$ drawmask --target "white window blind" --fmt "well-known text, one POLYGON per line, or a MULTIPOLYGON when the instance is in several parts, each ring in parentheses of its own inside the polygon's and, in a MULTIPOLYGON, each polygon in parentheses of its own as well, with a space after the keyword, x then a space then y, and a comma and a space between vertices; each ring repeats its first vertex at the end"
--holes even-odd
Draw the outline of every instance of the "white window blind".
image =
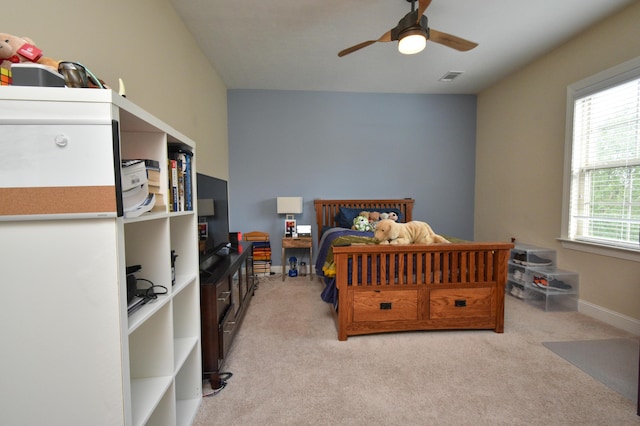
POLYGON ((574 98, 573 111, 573 130, 568 235, 568 239, 624 248, 638 249, 640 245, 640 76, 630 80, 613 83, 586 94, 580 93, 574 98))

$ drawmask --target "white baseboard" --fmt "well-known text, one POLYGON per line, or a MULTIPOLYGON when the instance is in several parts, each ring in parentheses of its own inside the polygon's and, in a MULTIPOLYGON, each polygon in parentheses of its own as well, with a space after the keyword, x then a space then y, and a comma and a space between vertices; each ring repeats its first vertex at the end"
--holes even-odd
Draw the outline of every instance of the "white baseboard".
POLYGON ((578 311, 581 313, 610 325, 628 332, 635 335, 640 336, 640 321, 591 303, 582 300, 578 300, 578 311))

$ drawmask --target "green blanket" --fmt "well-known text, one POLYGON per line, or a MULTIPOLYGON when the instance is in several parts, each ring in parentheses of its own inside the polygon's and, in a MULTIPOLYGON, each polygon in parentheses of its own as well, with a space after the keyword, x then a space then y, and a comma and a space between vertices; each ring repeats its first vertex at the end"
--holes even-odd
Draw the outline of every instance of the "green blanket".
POLYGON ((369 237, 354 235, 347 235, 345 236, 341 236, 334 239, 331 244, 331 247, 327 253, 326 259, 324 264, 322 268, 325 277, 335 277, 336 273, 336 269, 335 264, 333 260, 333 247, 338 246, 342 246, 356 244, 379 244, 373 237, 369 237))
MULTIPOLYGON (((328 252, 322 269, 325 277, 335 277, 336 273, 336 267, 333 258, 333 247, 340 246, 358 244, 379 244, 375 238, 355 235, 348 235, 335 238, 331 244, 331 247, 328 252)), ((455 237, 443 236, 452 243, 463 243, 468 241, 455 237)))

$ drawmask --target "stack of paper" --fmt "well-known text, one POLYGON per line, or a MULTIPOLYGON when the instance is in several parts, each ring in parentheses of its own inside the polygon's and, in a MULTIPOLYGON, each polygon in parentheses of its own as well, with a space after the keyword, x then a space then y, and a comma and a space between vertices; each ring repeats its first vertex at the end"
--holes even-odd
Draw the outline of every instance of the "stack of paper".
POLYGON ((140 216, 143 213, 152 209, 155 203, 155 195, 149 192, 146 167, 144 160, 123 160, 121 177, 123 204, 124 217, 128 218, 140 216))

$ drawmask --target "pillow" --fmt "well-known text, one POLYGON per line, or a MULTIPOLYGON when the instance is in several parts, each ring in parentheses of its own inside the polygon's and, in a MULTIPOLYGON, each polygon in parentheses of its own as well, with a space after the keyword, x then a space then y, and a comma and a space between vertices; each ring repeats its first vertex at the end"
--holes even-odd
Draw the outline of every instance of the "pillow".
POLYGON ((339 212, 335 215, 336 226, 343 228, 351 228, 353 225, 353 220, 358 216, 360 212, 365 211, 379 211, 380 213, 389 212, 395 212, 398 216, 398 222, 404 222, 400 209, 390 208, 379 210, 369 210, 365 208, 354 208, 340 207, 339 212))

